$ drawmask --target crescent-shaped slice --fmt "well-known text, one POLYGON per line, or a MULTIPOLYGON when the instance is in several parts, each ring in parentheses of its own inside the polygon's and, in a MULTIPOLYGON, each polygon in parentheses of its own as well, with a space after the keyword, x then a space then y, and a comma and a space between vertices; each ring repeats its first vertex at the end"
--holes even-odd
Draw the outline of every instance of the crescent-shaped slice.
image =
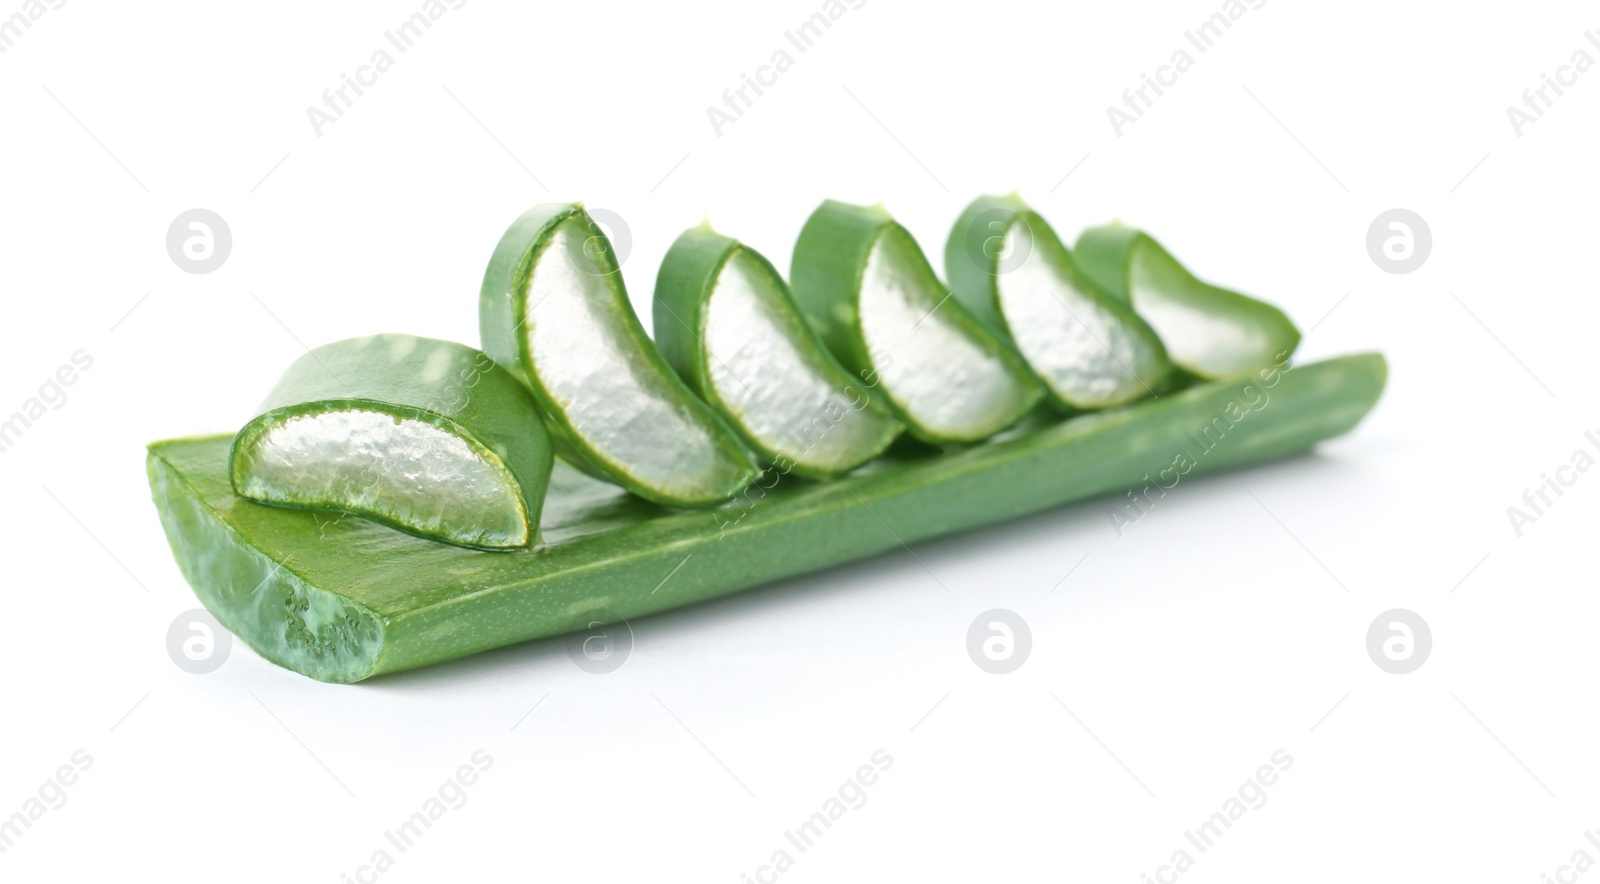
POLYGON ((1109 293, 1130 304, 1160 336, 1174 364, 1194 375, 1208 379, 1232 377, 1288 359, 1300 341, 1300 332, 1280 309, 1257 299, 1205 283, 1194 276, 1151 236, 1137 229, 1115 224, 1087 229, 1078 239, 1073 253, 1081 269, 1109 293))
POLYGON ((521 215, 504 234, 488 265, 480 296, 480 332, 484 350, 524 382, 542 407, 559 455, 574 466, 657 503, 687 507, 712 505, 730 499, 757 478, 757 468, 729 427, 673 373, 644 331, 628 299, 614 251, 605 233, 578 204, 543 204, 521 215))
POLYGON ((871 390, 917 438, 937 445, 978 442, 1008 427, 1035 406, 1044 394, 1015 350, 988 332, 940 281, 913 237, 880 206, 862 207, 827 200, 809 217, 794 248, 791 277, 795 298, 807 320, 840 363, 871 384, 871 390))
POLYGON ((357 514, 419 536, 463 546, 491 549, 521 548, 536 542, 540 512, 552 468, 552 445, 532 397, 513 377, 478 350, 450 342, 393 333, 346 340, 313 349, 290 365, 253 417, 235 437, 230 454, 230 480, 237 493, 252 500, 292 508, 334 510, 357 514))
POLYGON ((748 444, 783 471, 821 480, 840 475, 881 454, 904 428, 862 389, 862 383, 838 364, 804 322, 781 276, 761 254, 704 226, 685 231, 667 252, 657 279, 654 301, 654 329, 661 352, 686 383, 729 420, 748 444))
POLYGON ((1101 409, 1121 405, 1159 393, 1172 367, 1159 337, 1126 303, 1106 293, 1079 270, 1072 256, 1045 220, 1015 196, 975 199, 954 225, 945 249, 946 272, 953 290, 994 332, 1014 344, 1044 385, 1054 405, 1068 411, 1101 409))

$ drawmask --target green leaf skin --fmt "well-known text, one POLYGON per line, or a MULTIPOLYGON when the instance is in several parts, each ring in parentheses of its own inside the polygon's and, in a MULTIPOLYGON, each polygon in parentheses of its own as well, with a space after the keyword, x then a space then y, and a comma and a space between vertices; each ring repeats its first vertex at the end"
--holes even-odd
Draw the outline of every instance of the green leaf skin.
POLYGON ((808 478, 825 479, 838 476, 883 453, 903 429, 826 350, 802 319, 782 278, 763 256, 733 239, 702 226, 683 232, 666 254, 658 275, 654 298, 654 325, 659 352, 689 386, 722 415, 767 462, 808 478))
POLYGON ((954 225, 945 247, 946 275, 956 296, 999 337, 1015 346, 1049 394, 1053 405, 1066 412, 1113 407, 1156 394, 1165 386, 1172 365, 1158 336, 1126 303, 1106 294, 1080 270, 1049 224, 1016 196, 983 196, 971 203, 954 225))
POLYGON ((732 431, 682 383, 650 341, 629 302, 613 249, 601 228, 576 204, 543 204, 527 211, 510 226, 492 255, 480 293, 480 330, 484 351, 528 385, 544 413, 560 457, 594 477, 607 479, 646 499, 669 506, 700 507, 727 501, 755 480, 759 470, 732 431))
POLYGON ((1232 377, 1287 358, 1300 343, 1300 333, 1282 311, 1268 303, 1199 281, 1147 233, 1118 224, 1088 229, 1078 239, 1074 252, 1079 268, 1105 291, 1132 305, 1159 335, 1174 363, 1195 377, 1207 379, 1232 377))
POLYGON ((1037 404, 1044 394, 1017 353, 985 329, 939 280, 912 236, 881 207, 859 207, 829 200, 809 217, 794 248, 791 275, 793 293, 803 315, 839 363, 869 384, 874 395, 921 441, 939 445, 977 442, 1012 425, 1037 404))
POLYGON ((320 680, 340 683, 451 660, 494 648, 586 628, 592 620, 640 617, 877 554, 901 551, 901 545, 1007 521, 1074 501, 1110 494, 1114 502, 1157 483, 1176 493, 1197 474, 1295 453, 1353 428, 1378 400, 1387 378, 1383 357, 1369 353, 1263 373, 1248 380, 1208 383, 1129 407, 1013 431, 986 443, 922 457, 887 456, 829 483, 784 483, 713 511, 665 512, 557 463, 545 507, 543 547, 496 554, 432 543, 361 520, 252 504, 235 496, 226 478, 227 437, 160 442, 150 446, 148 469, 154 500, 182 573, 218 620, 268 660, 320 680), (1191 459, 1186 472, 1173 472, 1180 454, 1191 459))
POLYGON ((436 541, 489 549, 522 548, 537 540, 540 514, 552 466, 552 444, 528 390, 481 351, 450 342, 393 333, 346 340, 316 348, 292 363, 252 418, 235 437, 229 459, 232 486, 241 496, 279 506, 351 512, 436 541))

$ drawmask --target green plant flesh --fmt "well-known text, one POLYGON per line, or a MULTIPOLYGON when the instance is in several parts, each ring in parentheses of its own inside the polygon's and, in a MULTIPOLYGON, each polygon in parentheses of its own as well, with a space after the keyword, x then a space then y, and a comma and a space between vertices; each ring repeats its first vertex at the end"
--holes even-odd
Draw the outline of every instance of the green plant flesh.
POLYGON ((781 482, 709 512, 667 512, 557 464, 544 508, 544 546, 498 554, 429 542, 362 520, 260 505, 238 498, 228 482, 228 436, 152 444, 147 465, 155 501, 180 568, 208 609, 237 636, 275 663, 324 681, 348 682, 465 656, 488 649, 669 609, 949 534, 1099 495, 1179 493, 1193 475, 1288 454, 1349 430, 1374 406, 1385 383, 1386 365, 1379 355, 1358 355, 1197 386, 1131 407, 1021 428, 972 448, 918 456, 893 453, 854 473, 828 483, 781 482))
POLYGON ((607 479, 646 499, 673 506, 704 506, 728 500, 757 478, 756 466, 721 419, 693 394, 666 364, 642 328, 628 300, 614 252, 603 230, 576 204, 544 204, 528 211, 510 226, 492 256, 480 293, 480 331, 485 352, 529 385, 545 417, 561 457, 594 476, 607 479))
POLYGON ((806 318, 839 362, 865 381, 917 438, 936 444, 977 442, 1017 422, 1044 394, 1014 350, 987 331, 940 282, 913 238, 880 207, 858 207, 828 200, 813 213, 802 230, 794 250, 791 277, 795 298, 806 318))
POLYGON ((317 347, 293 363, 235 439, 228 468, 232 486, 242 497, 286 507, 338 510, 358 514, 433 540, 484 548, 520 548, 534 542, 553 460, 550 440, 527 390, 483 353, 458 343, 387 333, 317 347))
POLYGON ((1057 408, 1084 410, 1120 405, 1160 392, 1172 367, 1158 336, 1126 303, 1104 293, 1082 273, 1048 224, 1017 197, 985 196, 971 203, 953 227, 945 248, 946 273, 954 294, 995 333, 1012 342, 1043 384, 1057 408))
POLYGON ((1270 304, 1199 281, 1150 236, 1134 228, 1113 224, 1084 231, 1072 252, 1083 272, 1107 292, 1132 305, 1161 338, 1173 363, 1200 378, 1230 377, 1288 358, 1299 344, 1300 333, 1284 313, 1270 304))
POLYGON ((688 385, 728 419, 748 444, 781 470, 821 480, 840 475, 881 454, 903 429, 828 353, 802 320, 781 277, 760 254, 704 226, 683 232, 667 253, 658 275, 654 299, 654 328, 660 352, 688 385))

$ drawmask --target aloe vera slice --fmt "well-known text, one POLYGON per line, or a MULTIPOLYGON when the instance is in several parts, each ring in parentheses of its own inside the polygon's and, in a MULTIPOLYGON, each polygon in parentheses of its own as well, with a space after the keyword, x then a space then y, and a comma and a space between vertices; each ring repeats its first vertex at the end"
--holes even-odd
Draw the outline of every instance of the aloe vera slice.
POLYGON ((577 204, 542 204, 521 215, 503 235, 488 265, 480 296, 480 330, 484 351, 527 383, 544 412, 559 455, 574 466, 657 503, 689 508, 727 501, 757 478, 757 467, 732 433, 706 404, 698 400, 667 365, 643 329, 629 301, 613 251, 603 231, 577 204))
POLYGON ((1130 304, 1156 330, 1175 365, 1200 378, 1232 377, 1287 358, 1298 347, 1300 333, 1283 312, 1268 303, 1199 281, 1148 234, 1116 223, 1083 231, 1073 252, 1080 268, 1107 292, 1130 304))
POLYGON ((229 460, 230 483, 242 497, 283 507, 337 510, 354 513, 419 536, 466 546, 494 549, 525 547, 537 539, 540 513, 552 465, 552 445, 530 394, 509 374, 478 350, 451 342, 395 333, 344 340, 311 350, 290 365, 249 422, 235 436, 229 460))
POLYGON ((790 282, 802 313, 838 361, 872 385, 872 390, 919 440, 937 444, 977 442, 1007 428, 1037 404, 1043 393, 1016 352, 985 330, 938 279, 915 240, 882 206, 862 207, 825 201, 807 220, 794 249, 790 282))
POLYGON ((954 293, 994 332, 1014 344, 1045 387, 1056 407, 1068 410, 1088 410, 1117 406, 1158 393, 1172 368, 1158 335, 1125 303, 1106 294, 1081 271, 1047 222, 1016 196, 984 196, 971 203, 954 225, 945 247, 946 274, 954 293))
POLYGON ((748 444, 771 462, 805 477, 822 479, 840 475, 881 454, 904 429, 829 354, 802 319, 782 278, 761 254, 703 225, 680 234, 662 262, 654 295, 655 338, 662 355, 690 387, 728 419, 748 444))
POLYGON ((346 682, 449 660, 501 646, 585 628, 595 619, 634 618, 900 548, 908 543, 1002 522, 1077 500, 1186 481, 1202 473, 1298 452, 1352 428, 1378 400, 1387 375, 1384 359, 1374 354, 1343 357, 1243 381, 1204 384, 1125 408, 1014 431, 987 443, 921 458, 892 452, 864 469, 828 483, 782 483, 736 520, 720 512, 664 512, 557 463, 544 513, 545 544, 536 550, 490 553, 433 543, 356 520, 252 504, 235 496, 226 478, 227 436, 152 444, 147 462, 153 497, 180 569, 201 600, 226 627, 270 661, 323 681, 346 682))

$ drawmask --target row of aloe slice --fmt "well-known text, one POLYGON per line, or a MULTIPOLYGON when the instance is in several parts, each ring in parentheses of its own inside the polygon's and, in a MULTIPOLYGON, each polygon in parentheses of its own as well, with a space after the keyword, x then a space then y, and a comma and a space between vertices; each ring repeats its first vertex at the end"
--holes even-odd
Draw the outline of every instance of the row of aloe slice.
POLYGON ((788 282, 759 252, 704 225, 683 232, 667 253, 655 282, 652 342, 631 306, 614 253, 603 229, 577 204, 538 205, 512 223, 492 255, 479 297, 481 349, 408 335, 379 335, 320 346, 292 364, 232 445, 228 472, 237 494, 270 505, 354 513, 437 541, 484 549, 516 549, 538 544, 540 511, 555 457, 655 503, 676 507, 708 507, 730 500, 768 470, 823 481, 859 468, 895 445, 954 446, 982 442, 1037 410, 1067 414, 1122 406, 1199 380, 1234 377, 1286 359, 1300 337, 1283 312, 1257 300, 1198 281, 1148 234, 1118 225, 1089 229, 1070 250, 1039 215, 1014 196, 978 198, 958 219, 945 246, 945 285, 910 234, 883 209, 828 201, 811 214, 796 243, 788 282))

